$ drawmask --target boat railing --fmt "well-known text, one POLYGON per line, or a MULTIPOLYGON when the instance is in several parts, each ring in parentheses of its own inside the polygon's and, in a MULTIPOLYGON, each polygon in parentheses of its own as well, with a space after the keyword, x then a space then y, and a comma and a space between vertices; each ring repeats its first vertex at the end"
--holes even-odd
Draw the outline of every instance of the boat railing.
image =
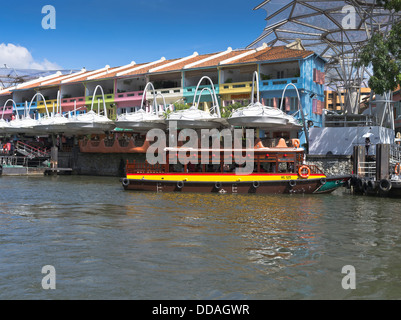
MULTIPOLYGON (((316 174, 325 175, 325 174, 320 168, 315 165, 307 165, 309 168, 311 172, 311 174, 316 174)), ((299 170, 303 165, 297 165, 296 170, 297 173, 299 170)))
MULTIPOLYGON (((279 143, 281 138, 264 138, 266 139, 261 139, 262 142, 264 147, 272 148, 276 147, 279 143)), ((286 141, 287 145, 289 145, 288 141, 287 143, 286 141)))
POLYGON ((141 163, 135 161, 132 163, 127 162, 126 171, 127 174, 148 173, 165 173, 165 169, 164 165, 156 164, 157 165, 152 165, 147 162, 141 163))

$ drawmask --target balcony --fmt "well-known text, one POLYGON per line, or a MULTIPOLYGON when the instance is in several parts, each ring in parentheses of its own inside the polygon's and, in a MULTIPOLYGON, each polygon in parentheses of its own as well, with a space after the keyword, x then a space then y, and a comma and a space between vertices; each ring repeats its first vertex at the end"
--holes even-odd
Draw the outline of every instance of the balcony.
MULTIPOLYGON (((171 88, 155 89, 155 91, 156 95, 157 95, 161 94, 164 98, 165 99, 167 104, 176 102, 178 100, 182 98, 183 98, 184 90, 181 86, 176 88, 171 88)), ((153 90, 149 90, 148 92, 147 90, 147 96, 148 100, 153 98, 153 90)), ((157 96, 157 101, 161 103, 163 102, 160 96, 157 96)))
MULTIPOLYGON (((25 109, 25 102, 20 102, 22 103, 16 103, 17 110, 20 111, 24 111, 25 109)), ((34 101, 31 106, 31 110, 33 110, 37 109, 37 103, 38 102, 34 101)), ((27 102, 27 108, 29 108, 29 106, 30 102, 27 102)))
POLYGON ((62 111, 70 111, 74 110, 76 104, 76 108, 81 108, 85 106, 85 101, 86 103, 85 97, 81 96, 83 97, 79 97, 67 98, 61 99, 61 103, 62 111))
POLYGON ((5 117, 11 115, 13 112, 13 106, 6 106, 7 107, 3 108, 4 107, 0 108, 0 118, 3 114, 3 110, 4 108, 4 115, 5 117))
POLYGON ((144 93, 142 92, 144 91, 134 91, 132 92, 123 92, 115 94, 115 102, 124 102, 141 101, 144 93))
MULTIPOLYGON (((207 100, 211 101, 212 99, 209 90, 204 90, 202 93, 202 89, 209 88, 213 93, 212 86, 210 85, 201 85, 203 86, 199 86, 197 96, 197 101, 199 97, 199 94, 201 94, 201 101, 205 101, 205 98, 209 98, 207 100)), ((192 104, 196 89, 196 86, 192 86, 190 87, 185 87, 183 91, 183 97, 186 98, 186 102, 192 104)), ((218 85, 214 85, 214 89, 217 96, 219 93, 219 87, 218 85)))
MULTIPOLYGON (((39 113, 46 113, 46 106, 47 104, 47 108, 49 112, 53 112, 53 105, 55 110, 57 107, 57 99, 53 99, 51 100, 46 100, 46 105, 44 101, 38 101, 37 104, 37 108, 39 113)), ((31 108, 32 110, 33 105, 33 103, 31 108)))
MULTIPOLYGON (((113 94, 105 94, 104 96, 106 105, 107 104, 116 102, 115 101, 115 95, 113 94)), ((103 95, 96 95, 94 98, 94 105, 98 103, 98 101, 101 105, 103 102, 103 95)), ((91 105, 92 103, 93 96, 87 96, 85 100, 85 104, 88 105, 88 104, 91 105)))
MULTIPOLYGON (((288 78, 280 79, 262 80, 260 83, 260 91, 269 91, 280 90, 284 90, 287 84, 292 83, 299 89, 303 88, 302 82, 302 78, 296 77, 298 78, 288 78)), ((291 86, 288 88, 289 90, 294 87, 291 86)))
POLYGON ((251 93, 252 91, 252 82, 238 82, 234 83, 225 83, 220 85, 219 88, 219 92, 221 95, 226 94, 230 94, 247 93, 251 93))

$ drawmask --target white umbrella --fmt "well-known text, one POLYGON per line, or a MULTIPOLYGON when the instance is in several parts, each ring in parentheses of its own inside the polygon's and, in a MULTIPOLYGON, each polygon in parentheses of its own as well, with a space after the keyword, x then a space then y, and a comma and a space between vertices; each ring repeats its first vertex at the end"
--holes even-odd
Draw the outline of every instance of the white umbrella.
POLYGON ((367 133, 361 137, 365 138, 369 138, 375 134, 368 132, 370 133, 367 133))

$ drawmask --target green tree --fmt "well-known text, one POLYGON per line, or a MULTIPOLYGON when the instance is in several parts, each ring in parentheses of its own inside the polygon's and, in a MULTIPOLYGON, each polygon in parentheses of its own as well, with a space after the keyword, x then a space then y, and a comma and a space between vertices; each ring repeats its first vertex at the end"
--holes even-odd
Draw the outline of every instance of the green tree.
MULTIPOLYGON (((362 66, 367 67, 371 65, 373 69, 373 74, 369 81, 369 87, 376 93, 381 95, 389 91, 396 89, 401 83, 401 23, 395 23, 387 34, 380 32, 372 34, 371 38, 365 46, 361 50, 359 54, 359 60, 357 64, 358 68, 362 66)), ((390 11, 395 11, 397 12, 401 10, 401 0, 377 0, 377 5, 381 6, 390 11)))
POLYGON ((221 117, 224 118, 229 118, 231 116, 232 112, 240 108, 245 107, 240 103, 236 102, 236 103, 228 105, 222 108, 225 110, 221 112, 221 117))

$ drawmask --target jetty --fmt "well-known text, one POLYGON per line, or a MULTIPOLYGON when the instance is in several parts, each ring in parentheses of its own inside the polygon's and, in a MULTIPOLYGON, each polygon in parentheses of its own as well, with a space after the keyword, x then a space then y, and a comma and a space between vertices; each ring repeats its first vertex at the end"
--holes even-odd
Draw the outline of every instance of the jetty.
POLYGON ((401 180, 400 176, 401 152, 401 146, 397 144, 380 144, 376 146, 375 154, 371 155, 368 154, 365 146, 354 146, 353 163, 353 175, 349 182, 349 187, 352 191, 352 193, 358 195, 378 196, 401 197, 401 180))

